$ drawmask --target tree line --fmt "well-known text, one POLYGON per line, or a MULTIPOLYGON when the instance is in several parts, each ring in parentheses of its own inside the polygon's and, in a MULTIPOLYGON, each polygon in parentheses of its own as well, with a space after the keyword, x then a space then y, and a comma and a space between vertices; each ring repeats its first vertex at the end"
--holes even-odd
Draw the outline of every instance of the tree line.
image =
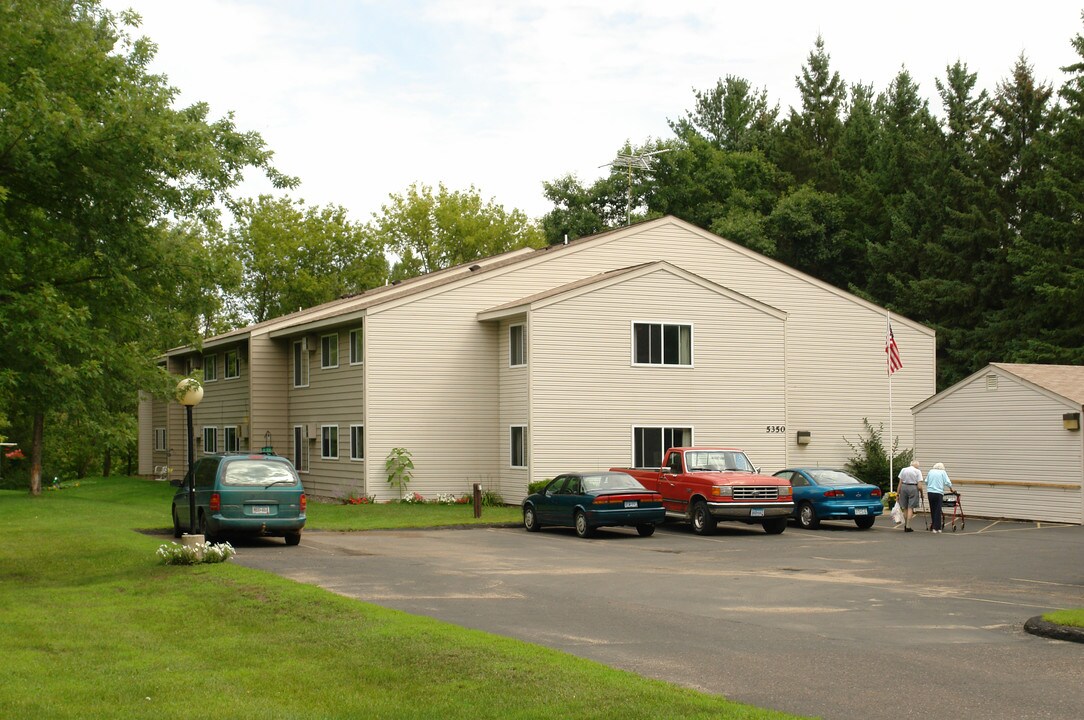
POLYGON ((1065 69, 1068 78, 1058 90, 1037 81, 1023 57, 991 97, 977 89, 977 78, 958 62, 938 84, 940 114, 934 115, 905 70, 883 92, 842 82, 819 37, 798 79, 802 105, 784 114, 747 81, 729 75, 707 90, 693 92, 693 107, 670 123, 674 136, 620 149, 626 155, 654 152, 652 173, 613 172, 588 186, 570 175, 542 184, 553 209, 537 222, 470 189, 415 184, 395 194, 366 222, 353 221, 342 206, 312 206, 292 196, 300 181, 278 170, 261 135, 237 127, 231 114, 215 119, 204 102, 178 107, 178 90, 149 68, 157 48, 138 33, 138 15, 107 11, 98 0, 15 0, 0 5, 0 160, 0 435, 18 441, 29 457, 15 466, 2 458, 4 483, 18 482, 40 493, 43 476, 75 477, 134 462, 136 391, 168 395, 175 384, 154 362, 164 350, 394 281, 521 247, 537 247, 670 213, 937 329, 941 387, 992 360, 1076 363, 1083 359, 1081 214, 1084 135, 1084 39, 1071 41, 1083 61, 1065 69), (246 199, 236 192, 245 172, 268 176, 278 193, 246 199))
POLYGON ((651 172, 628 173, 620 168, 589 185, 570 175, 544 184, 554 208, 542 221, 551 244, 624 224, 626 215, 642 218, 672 214, 937 330, 938 388, 942 390, 992 361, 1079 364, 1084 361, 1084 38, 1079 33, 1070 41, 1078 57, 1057 88, 1038 79, 1023 55, 991 94, 979 88, 977 75, 959 60, 936 80, 937 97, 932 107, 906 68, 881 93, 864 84, 849 84, 833 69, 823 39, 818 37, 797 79, 801 105, 784 113, 769 103, 767 91, 731 75, 707 90, 695 90, 693 107, 669 123, 674 136, 620 149, 621 154, 651 157, 651 172))

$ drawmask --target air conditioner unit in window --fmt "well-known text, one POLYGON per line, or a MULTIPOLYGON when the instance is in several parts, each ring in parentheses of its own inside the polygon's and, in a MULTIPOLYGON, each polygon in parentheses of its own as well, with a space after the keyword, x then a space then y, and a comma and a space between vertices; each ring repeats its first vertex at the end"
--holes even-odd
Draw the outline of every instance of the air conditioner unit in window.
POLYGON ((318 425, 314 423, 310 423, 305 425, 305 433, 307 438, 311 441, 315 441, 319 436, 320 431, 318 425))

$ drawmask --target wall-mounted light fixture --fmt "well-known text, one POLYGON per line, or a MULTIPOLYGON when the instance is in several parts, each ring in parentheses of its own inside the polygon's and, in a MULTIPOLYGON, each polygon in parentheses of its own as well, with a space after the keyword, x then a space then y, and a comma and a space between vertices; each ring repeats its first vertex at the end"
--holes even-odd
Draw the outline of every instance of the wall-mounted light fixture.
POLYGON ((811 442, 811 431, 797 431, 796 437, 796 441, 798 445, 802 446, 807 445, 811 442))
POLYGON ((1075 413, 1067 413, 1063 414, 1063 426, 1066 430, 1073 431, 1079 431, 1081 427, 1080 421, 1081 419, 1081 414, 1077 412, 1075 413))

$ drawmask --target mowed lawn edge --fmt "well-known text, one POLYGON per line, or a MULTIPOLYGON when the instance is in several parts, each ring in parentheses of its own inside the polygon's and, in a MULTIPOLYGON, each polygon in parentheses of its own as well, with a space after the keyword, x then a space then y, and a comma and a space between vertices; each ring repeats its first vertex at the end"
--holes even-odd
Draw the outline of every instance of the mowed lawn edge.
POLYGON ((723 698, 652 680, 549 649, 371 605, 231 563, 185 567, 160 565, 154 551, 167 539, 135 531, 140 528, 162 528, 173 489, 163 483, 131 478, 92 479, 33 499, 22 491, 0 491, 0 612, 6 630, 0 634, 0 701, 6 718, 186 718, 194 712, 222 717, 305 718, 357 717, 378 718, 785 718, 793 716, 730 702, 723 698))

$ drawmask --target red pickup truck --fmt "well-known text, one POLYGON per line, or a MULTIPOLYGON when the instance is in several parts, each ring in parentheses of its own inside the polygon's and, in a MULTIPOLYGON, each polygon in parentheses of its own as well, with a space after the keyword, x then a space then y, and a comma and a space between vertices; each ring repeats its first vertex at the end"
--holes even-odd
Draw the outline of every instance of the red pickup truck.
POLYGON ((731 448, 699 447, 676 447, 668 450, 661 469, 611 468, 631 475, 647 488, 661 494, 667 517, 691 522, 694 532, 703 535, 713 534, 718 520, 734 520, 752 524, 761 524, 767 534, 783 533, 794 508, 792 489, 788 481, 781 478, 759 474, 742 450, 731 448))

